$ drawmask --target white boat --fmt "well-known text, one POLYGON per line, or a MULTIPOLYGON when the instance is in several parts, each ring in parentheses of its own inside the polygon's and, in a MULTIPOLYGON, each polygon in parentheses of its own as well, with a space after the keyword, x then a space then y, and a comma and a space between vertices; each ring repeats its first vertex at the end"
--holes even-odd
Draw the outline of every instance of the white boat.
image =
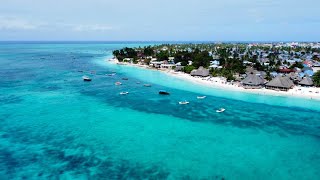
POLYGON ((113 73, 109 74, 105 74, 108 76, 115 76, 116 74, 117 73, 113 73))
POLYGON ((225 111, 225 109, 223 108, 221 108, 215 111, 218 113, 221 113, 225 111))
POLYGON ((120 92, 120 95, 125 95, 129 94, 129 92, 120 92))
POLYGON ((122 85, 122 83, 120 82, 116 82, 115 85, 122 85))
POLYGON ((84 81, 91 81, 91 78, 87 76, 84 76, 82 77, 84 81))
POLYGON ((205 99, 207 97, 205 96, 197 96, 197 99, 205 99))
POLYGON ((145 87, 151 87, 151 84, 144 84, 145 87))
POLYGON ((190 103, 187 101, 180 101, 179 104, 181 105, 185 105, 190 103))

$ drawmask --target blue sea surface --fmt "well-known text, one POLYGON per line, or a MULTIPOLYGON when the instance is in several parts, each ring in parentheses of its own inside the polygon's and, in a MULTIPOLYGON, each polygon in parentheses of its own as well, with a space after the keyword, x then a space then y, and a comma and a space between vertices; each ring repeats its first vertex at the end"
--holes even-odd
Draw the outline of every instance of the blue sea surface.
POLYGON ((133 47, 148 45, 152 43, 131 42, 95 43, 85 42, 81 43, 1 42, 0 50, 0 179, 309 179, 320 179, 320 101, 290 97, 259 95, 202 86, 170 76, 162 72, 134 67, 114 65, 105 60, 112 57, 112 51, 126 46, 133 47), (170 92, 170 96, 162 96, 158 94, 159 89, 170 92), (82 80, 83 75, 91 76, 92 82, 86 82, 82 80), (215 113, 220 106, 227 110, 223 113, 215 113), (189 105, 178 105, 181 100, 190 101, 189 105), (116 81, 122 81, 122 86, 114 86, 116 81), (207 99, 196 99, 200 95, 206 95, 207 99), (129 95, 119 95, 123 91, 128 91, 129 95), (143 87, 147 82, 152 87, 143 87), (116 72, 115 76, 105 75, 116 72))

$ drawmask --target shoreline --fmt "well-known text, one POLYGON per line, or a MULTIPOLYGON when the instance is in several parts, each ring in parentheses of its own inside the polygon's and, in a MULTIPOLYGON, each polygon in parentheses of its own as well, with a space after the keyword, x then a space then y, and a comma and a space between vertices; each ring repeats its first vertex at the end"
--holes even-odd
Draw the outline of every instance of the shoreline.
POLYGON ((121 66, 130 66, 144 69, 149 70, 153 70, 162 72, 173 77, 188 81, 196 84, 212 88, 221 89, 226 89, 232 91, 242 92, 247 93, 261 95, 276 96, 291 97, 295 97, 314 100, 320 101, 320 88, 314 87, 305 87, 295 86, 291 89, 287 91, 277 91, 264 88, 258 89, 246 89, 240 86, 240 82, 233 83, 229 83, 224 80, 220 77, 195 77, 190 75, 183 72, 176 72, 172 70, 166 69, 157 69, 151 68, 147 65, 143 65, 127 63, 118 64, 118 62, 114 61, 106 60, 106 62, 115 64, 121 66))

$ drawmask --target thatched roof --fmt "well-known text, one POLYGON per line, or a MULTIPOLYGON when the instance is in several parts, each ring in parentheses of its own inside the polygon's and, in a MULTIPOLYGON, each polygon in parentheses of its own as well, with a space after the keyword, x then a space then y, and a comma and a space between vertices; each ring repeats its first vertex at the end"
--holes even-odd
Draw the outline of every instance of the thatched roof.
POLYGON ((305 77, 298 83, 301 85, 308 86, 312 86, 313 84, 313 80, 309 77, 305 77))
POLYGON ((248 74, 248 75, 241 83, 245 85, 252 85, 256 86, 264 84, 264 79, 259 76, 258 76, 254 74, 248 74))
POLYGON ((294 87, 294 84, 292 80, 291 81, 289 77, 276 76, 278 77, 276 77, 266 84, 266 86, 275 87, 282 88, 286 88, 288 89, 292 87, 293 85, 294 87))
POLYGON ((196 70, 192 70, 190 74, 190 75, 195 76, 200 76, 204 77, 209 76, 209 70, 204 68, 201 66, 196 70))

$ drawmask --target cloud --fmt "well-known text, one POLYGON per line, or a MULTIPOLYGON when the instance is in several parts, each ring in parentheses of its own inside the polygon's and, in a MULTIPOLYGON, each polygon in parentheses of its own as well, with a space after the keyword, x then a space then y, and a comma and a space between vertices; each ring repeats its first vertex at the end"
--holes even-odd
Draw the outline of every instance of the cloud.
POLYGON ((33 30, 37 29, 42 25, 35 23, 31 22, 17 17, 7 16, 0 16, 0 30, 33 30))
POLYGON ((109 26, 109 25, 97 24, 78 24, 58 23, 59 22, 46 23, 38 21, 37 22, 28 20, 28 19, 15 16, 6 16, 0 15, 0 31, 18 31, 43 30, 58 30, 63 29, 68 31, 79 32, 97 32, 97 31, 101 32, 108 31, 113 29, 113 27, 109 26))
POLYGON ((112 30, 113 28, 113 27, 106 25, 96 24, 94 25, 70 25, 72 26, 72 30, 74 31, 81 32, 96 31, 100 31, 100 32, 112 30))

